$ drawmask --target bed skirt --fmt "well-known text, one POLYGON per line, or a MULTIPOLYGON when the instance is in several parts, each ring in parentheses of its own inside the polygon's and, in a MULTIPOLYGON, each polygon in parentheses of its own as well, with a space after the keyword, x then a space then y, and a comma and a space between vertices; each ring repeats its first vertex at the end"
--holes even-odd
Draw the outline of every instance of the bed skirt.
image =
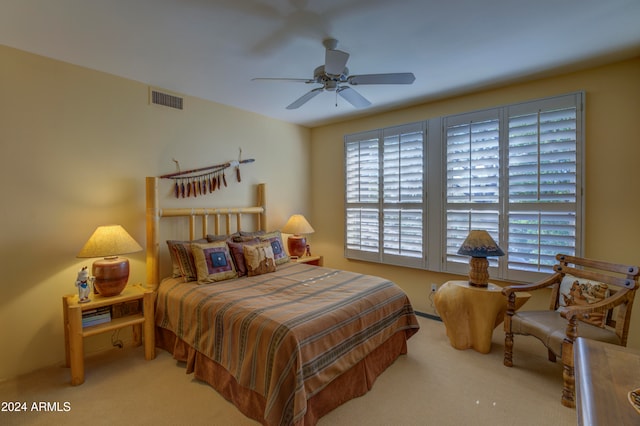
MULTIPOLYGON (((347 401, 365 394, 371 389, 377 377, 401 355, 407 353, 407 331, 399 331, 357 364, 325 386, 322 390, 307 400, 307 409, 304 418, 297 422, 296 426, 315 425, 320 418, 347 401)), ((209 384, 226 399, 234 404, 244 415, 266 425, 263 415, 265 408, 265 397, 238 384, 234 377, 225 369, 217 363, 197 351, 179 338, 172 331, 156 326, 156 346, 170 352, 176 360, 186 363, 187 374, 194 373, 194 377, 209 384)))

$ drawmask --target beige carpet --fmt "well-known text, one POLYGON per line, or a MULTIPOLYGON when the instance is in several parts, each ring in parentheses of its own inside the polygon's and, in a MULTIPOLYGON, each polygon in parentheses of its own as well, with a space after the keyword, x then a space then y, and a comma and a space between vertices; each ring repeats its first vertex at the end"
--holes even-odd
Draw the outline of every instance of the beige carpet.
MULTIPOLYGON (((513 369, 502 366, 503 334, 500 327, 495 331, 491 353, 484 355, 471 350, 460 351, 450 347, 442 322, 420 318, 421 331, 409 340, 409 354, 401 357, 380 376, 370 392, 343 405, 320 420, 319 425, 570 425, 576 424, 576 412, 560 405, 561 385, 561 366, 546 360, 546 349, 533 338, 516 336, 513 369)), ((0 412, 0 425, 106 425, 121 424, 144 425, 255 425, 207 385, 194 380, 167 352, 159 351, 156 360, 145 362, 142 347, 111 350, 86 359, 86 382, 78 387, 69 386, 69 369, 60 366, 47 368, 16 379, 0 383, 0 401, 26 402, 27 412, 12 413, 0 412), (49 409, 56 409, 57 402, 61 411, 31 411, 34 403, 49 402, 49 409)))

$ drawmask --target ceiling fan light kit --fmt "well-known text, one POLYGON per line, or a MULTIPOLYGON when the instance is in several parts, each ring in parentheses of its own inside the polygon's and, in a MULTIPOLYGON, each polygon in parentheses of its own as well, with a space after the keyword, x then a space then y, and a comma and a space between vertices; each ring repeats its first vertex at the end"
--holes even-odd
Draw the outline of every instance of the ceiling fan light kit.
POLYGON ((319 94, 324 91, 334 92, 356 108, 362 108, 370 106, 371 102, 350 86, 363 85, 400 84, 412 84, 415 80, 414 73, 397 73, 375 74, 349 75, 349 70, 346 65, 350 55, 346 52, 337 50, 337 39, 329 38, 324 40, 323 44, 325 48, 325 64, 315 68, 312 79, 288 78, 256 78, 252 80, 263 80, 280 81, 303 82, 307 84, 321 84, 322 86, 312 89, 290 104, 285 108, 290 110, 297 109, 319 94))

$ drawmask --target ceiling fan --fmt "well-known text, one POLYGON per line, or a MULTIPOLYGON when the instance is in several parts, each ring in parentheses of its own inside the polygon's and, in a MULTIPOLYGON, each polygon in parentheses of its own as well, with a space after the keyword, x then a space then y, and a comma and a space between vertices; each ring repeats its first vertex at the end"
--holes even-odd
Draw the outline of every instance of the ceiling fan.
POLYGON ((397 73, 375 74, 349 75, 349 71, 346 65, 349 57, 348 53, 336 49, 338 41, 329 37, 322 42, 326 49, 325 56, 325 64, 314 69, 313 79, 289 78, 255 78, 251 80, 290 81, 311 84, 321 84, 322 86, 313 89, 302 96, 286 107, 286 109, 296 109, 300 107, 323 91, 335 92, 356 108, 362 108, 372 105, 368 100, 350 86, 363 85, 390 84, 412 84, 415 79, 414 73, 397 73))

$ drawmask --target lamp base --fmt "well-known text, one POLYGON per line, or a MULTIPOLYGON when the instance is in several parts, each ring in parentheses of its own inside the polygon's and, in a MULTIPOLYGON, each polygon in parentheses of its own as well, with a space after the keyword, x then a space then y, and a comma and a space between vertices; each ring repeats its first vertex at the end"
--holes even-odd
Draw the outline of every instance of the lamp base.
POLYGON ((487 258, 481 257, 471 257, 469 263, 470 267, 469 274, 469 283, 471 286, 484 288, 488 287, 489 276, 488 269, 489 263, 487 258))
POLYGON ((108 257, 94 262, 92 268, 92 274, 95 278, 94 287, 100 295, 107 297, 119 295, 127 285, 129 276, 129 262, 127 258, 113 257, 108 257))
POLYGON ((306 253, 307 245, 306 238, 302 236, 297 235, 293 235, 288 237, 287 243, 289 255, 292 256, 301 257, 306 253))

